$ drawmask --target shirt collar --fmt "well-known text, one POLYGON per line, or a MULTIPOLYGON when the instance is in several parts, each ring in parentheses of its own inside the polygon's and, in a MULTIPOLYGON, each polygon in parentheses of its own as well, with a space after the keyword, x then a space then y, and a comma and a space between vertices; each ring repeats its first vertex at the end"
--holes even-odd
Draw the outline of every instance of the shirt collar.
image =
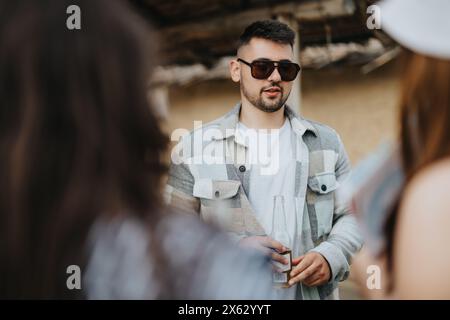
MULTIPOLYGON (((220 130, 222 134, 217 140, 226 139, 234 135, 235 142, 241 144, 245 145, 244 141, 240 135, 236 133, 237 125, 239 121, 239 117, 241 106, 240 102, 235 105, 231 111, 224 115, 220 123, 220 130)), ((308 131, 312 133, 317 137, 317 130, 311 123, 307 121, 297 114, 287 105, 285 105, 285 114, 289 120, 291 124, 293 131, 301 137, 308 131)))

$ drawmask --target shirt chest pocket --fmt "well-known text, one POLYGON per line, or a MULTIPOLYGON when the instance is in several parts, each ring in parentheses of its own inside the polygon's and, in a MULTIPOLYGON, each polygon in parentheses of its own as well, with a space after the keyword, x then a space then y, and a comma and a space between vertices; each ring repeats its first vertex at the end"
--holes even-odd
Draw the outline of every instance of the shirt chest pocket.
POLYGON ((205 200, 205 204, 214 204, 218 200, 226 202, 230 202, 230 199, 234 198, 238 193, 241 182, 233 180, 223 180, 203 179, 199 179, 194 183, 193 194, 194 196, 200 198, 201 200, 205 200))
POLYGON ((243 224, 242 217, 239 217, 240 199, 239 190, 241 183, 240 181, 230 180, 199 179, 194 183, 193 195, 201 200, 201 216, 205 221, 220 225, 222 227, 230 228, 235 229, 237 231, 243 228, 243 224))
POLYGON ((338 183, 334 172, 320 172, 308 177, 308 188, 307 190, 306 199, 313 238, 316 241, 323 237, 328 235, 331 230, 334 211, 334 192, 338 186, 338 183))

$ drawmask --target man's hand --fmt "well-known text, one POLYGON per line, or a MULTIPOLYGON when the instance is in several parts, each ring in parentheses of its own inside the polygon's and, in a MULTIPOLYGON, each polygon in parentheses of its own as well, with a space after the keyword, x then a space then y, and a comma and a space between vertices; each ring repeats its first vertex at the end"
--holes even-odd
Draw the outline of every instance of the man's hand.
POLYGON ((281 243, 267 236, 250 236, 244 238, 239 241, 239 244, 244 247, 248 247, 256 249, 271 257, 272 260, 284 264, 288 264, 289 262, 288 260, 279 254, 277 254, 288 250, 281 243))
POLYGON ((316 252, 311 252, 297 258, 293 259, 293 265, 296 265, 291 272, 290 275, 291 278, 289 282, 289 287, 297 283, 302 282, 306 285, 310 287, 321 285, 328 282, 331 276, 331 271, 327 261, 322 255, 316 252))

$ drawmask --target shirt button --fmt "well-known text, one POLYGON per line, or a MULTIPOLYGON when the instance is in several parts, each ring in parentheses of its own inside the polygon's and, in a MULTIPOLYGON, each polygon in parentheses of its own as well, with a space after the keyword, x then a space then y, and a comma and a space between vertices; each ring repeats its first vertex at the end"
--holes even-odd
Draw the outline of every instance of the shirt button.
POLYGON ((241 172, 245 172, 246 171, 246 167, 243 165, 242 164, 239 168, 240 173, 241 172))
POLYGON ((326 185, 322 185, 321 188, 321 190, 325 192, 327 189, 326 185))
POLYGON ((217 199, 220 195, 220 192, 219 191, 215 191, 215 196, 217 199))

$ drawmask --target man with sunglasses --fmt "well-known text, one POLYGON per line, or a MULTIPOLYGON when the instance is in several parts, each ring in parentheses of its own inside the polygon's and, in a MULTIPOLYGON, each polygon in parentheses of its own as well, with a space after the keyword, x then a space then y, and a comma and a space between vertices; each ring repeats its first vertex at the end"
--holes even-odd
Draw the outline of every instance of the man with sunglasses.
POLYGON ((287 288, 278 291, 281 299, 338 299, 338 282, 348 278, 351 258, 362 247, 362 240, 353 217, 348 214, 348 210, 335 201, 335 191, 339 184, 350 172, 350 164, 342 142, 334 130, 324 125, 307 120, 294 113, 286 103, 294 81, 302 68, 294 62, 293 49, 295 34, 286 24, 272 20, 256 22, 247 27, 239 39, 237 57, 229 63, 232 81, 240 84, 241 100, 228 114, 194 131, 179 143, 181 152, 172 159, 166 192, 168 203, 183 209, 191 209, 207 221, 218 222, 239 245, 257 249, 269 255, 277 265, 290 263, 284 252, 291 250, 293 266, 287 288), (275 206, 275 197, 282 198, 282 206, 275 206), (206 150, 216 150, 208 155, 207 162, 204 157, 206 150), (200 153, 195 147, 199 140, 202 147, 200 153))

